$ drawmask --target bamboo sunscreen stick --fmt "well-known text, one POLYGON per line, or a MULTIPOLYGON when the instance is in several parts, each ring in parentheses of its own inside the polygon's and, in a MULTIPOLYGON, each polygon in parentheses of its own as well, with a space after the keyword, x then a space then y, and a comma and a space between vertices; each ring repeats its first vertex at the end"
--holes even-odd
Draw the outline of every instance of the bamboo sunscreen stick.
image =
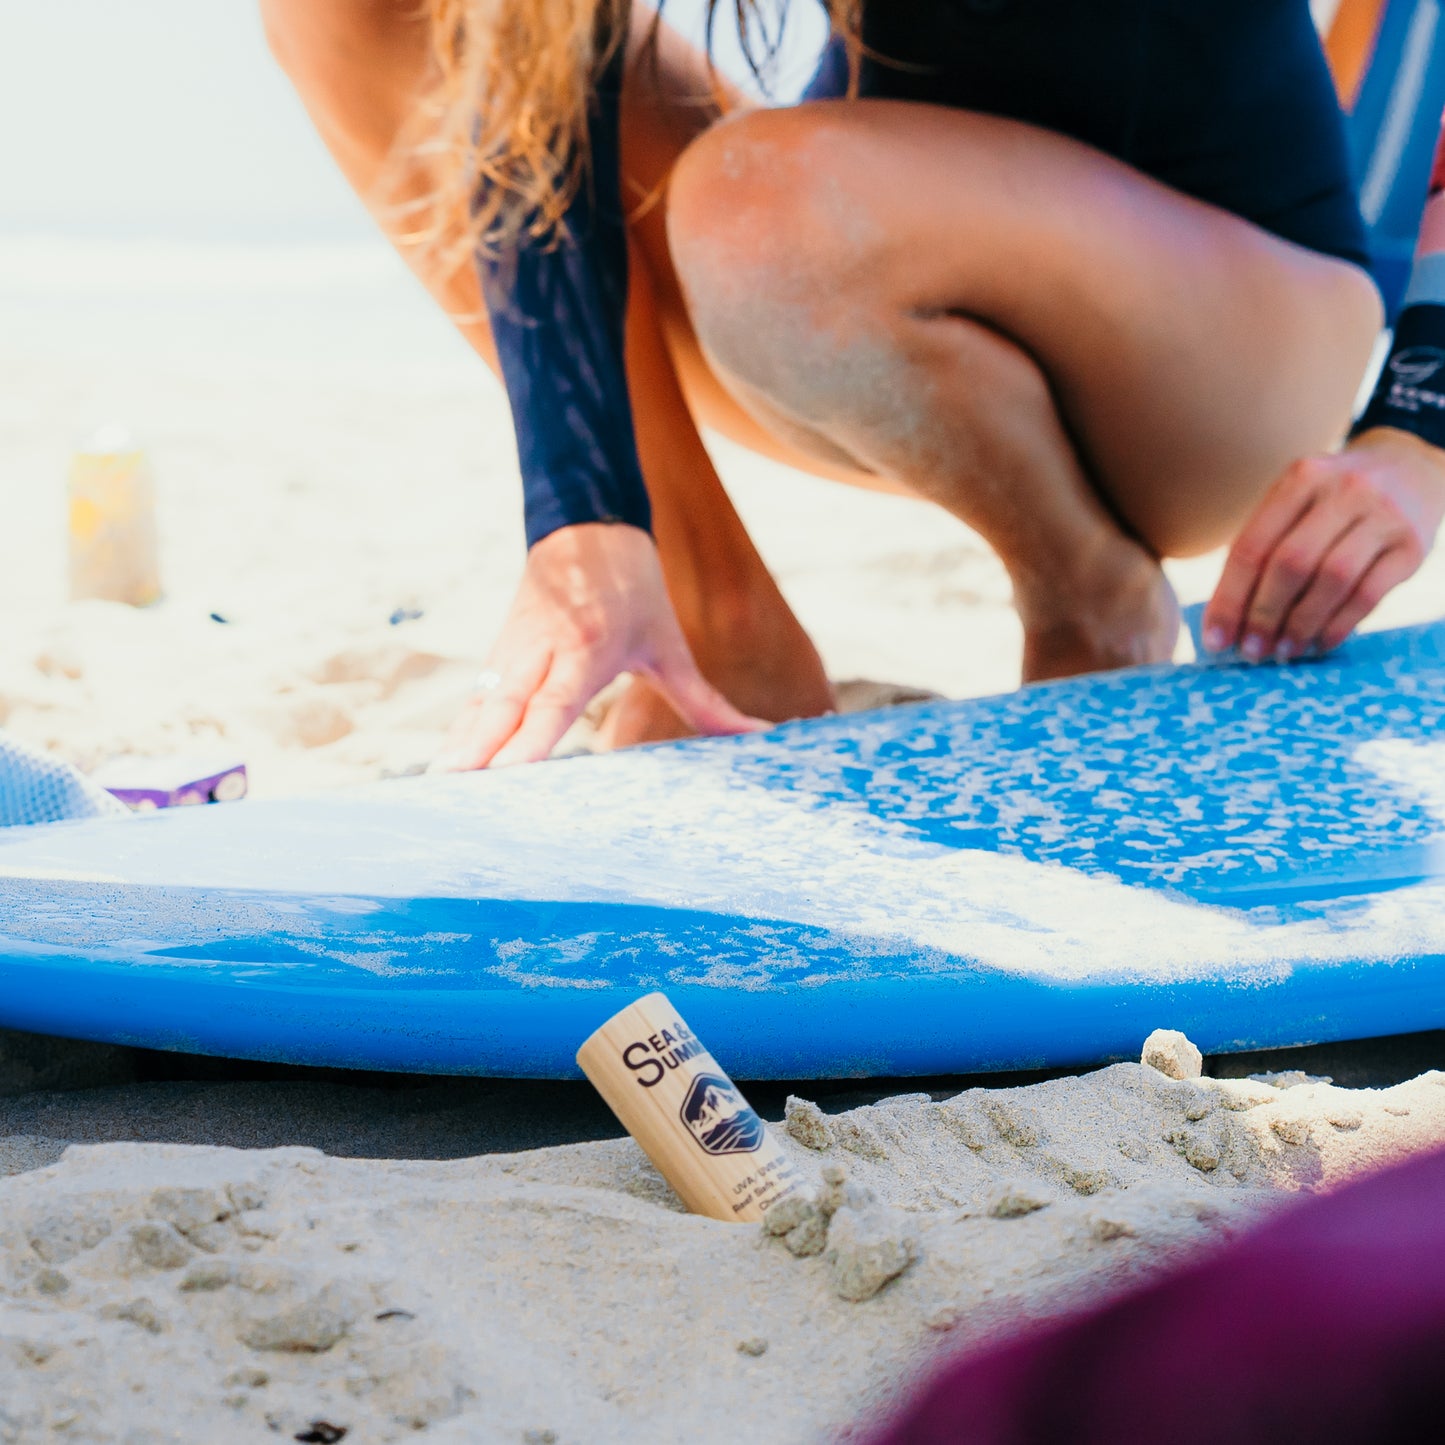
POLYGON ((777 1202, 804 1187, 804 1177, 713 1057, 690 1030, 662 993, 650 993, 616 1014, 587 1039, 576 1055, 579 1066, 665 1179, 693 1212, 727 1222, 757 1222, 777 1202))

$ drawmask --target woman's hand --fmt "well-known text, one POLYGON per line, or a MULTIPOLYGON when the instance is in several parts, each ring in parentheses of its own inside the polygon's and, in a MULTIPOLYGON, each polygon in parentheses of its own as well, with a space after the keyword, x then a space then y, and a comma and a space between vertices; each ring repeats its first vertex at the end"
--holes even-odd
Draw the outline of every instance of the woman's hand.
POLYGON ((1284 663, 1309 652, 1336 648, 1389 591, 1412 575, 1427 556, 1445 512, 1445 452, 1410 434, 1390 428, 1376 428, 1362 434, 1342 453, 1299 460, 1278 479, 1232 545, 1220 583, 1203 616, 1205 647, 1213 653, 1235 647, 1251 662, 1271 656, 1284 663))
POLYGON ((624 670, 642 675, 665 696, 681 718, 702 734, 738 733, 769 726, 738 711, 699 673, 668 598, 654 542, 644 531, 624 524, 587 523, 563 527, 531 547, 521 584, 486 666, 498 679, 496 687, 472 699, 453 726, 433 771, 456 771, 535 761, 546 757, 596 693, 624 670))

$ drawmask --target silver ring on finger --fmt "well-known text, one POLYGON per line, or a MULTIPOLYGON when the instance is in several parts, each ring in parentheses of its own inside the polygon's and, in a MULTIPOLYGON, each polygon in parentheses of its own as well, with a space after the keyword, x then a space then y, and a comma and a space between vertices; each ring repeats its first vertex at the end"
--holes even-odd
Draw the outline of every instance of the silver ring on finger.
POLYGON ((483 698, 495 692, 501 687, 503 679, 500 673, 493 669, 484 669, 476 675, 471 688, 471 697, 483 698))

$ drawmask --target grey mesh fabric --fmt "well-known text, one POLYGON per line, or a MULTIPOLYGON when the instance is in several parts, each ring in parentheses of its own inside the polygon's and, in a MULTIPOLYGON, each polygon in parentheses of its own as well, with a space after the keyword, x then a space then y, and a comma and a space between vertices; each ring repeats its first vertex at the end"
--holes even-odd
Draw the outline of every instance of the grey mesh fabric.
POLYGON ((25 746, 0 731, 0 827, 110 816, 130 816, 124 805, 68 765, 25 746))

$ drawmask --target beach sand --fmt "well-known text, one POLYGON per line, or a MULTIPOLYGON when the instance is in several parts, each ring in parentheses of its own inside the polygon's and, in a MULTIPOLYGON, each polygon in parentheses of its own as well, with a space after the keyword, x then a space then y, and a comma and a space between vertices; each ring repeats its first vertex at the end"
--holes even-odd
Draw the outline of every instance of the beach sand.
MULTIPOLYGON (((1291 1198, 1445 1141, 1445 1073, 1429 1072, 1390 1088, 1344 1088, 1300 1068, 1240 1078, 1176 1079, 1137 1063, 1015 1087, 911 1089, 836 1112, 752 1091, 811 1180, 843 1172, 845 1202, 809 1255, 803 1241, 687 1215, 630 1139, 607 1139, 515 1152, 517 1144, 608 1129, 584 1086, 285 1077, 236 1082, 210 1063, 211 1078, 26 1092, 0 1102, 0 1248, 0 1440, 160 1441, 166 1439, 318 1438, 333 1426, 357 1441, 403 1439, 425 1425, 430 1439, 492 1442, 656 1439, 808 1441, 865 1433, 940 1352, 972 1346, 1097 1300, 1216 1245, 1291 1198)), ((1305 1051, 1286 1062, 1384 1074, 1445 1052, 1440 1034, 1386 1047, 1305 1051)), ((22 1068, 116 1073, 135 1059, 11 1037, 22 1068)), ((825 1085, 822 1100, 834 1110, 848 1095, 825 1085)), ((1224 1061, 1233 1071, 1280 1059, 1224 1061)))
MULTIPOLYGON (((413 1432, 456 1441, 819 1440, 878 1414, 938 1350, 965 1346, 1098 1298, 1217 1241, 1294 1196, 1445 1140, 1442 1036, 1209 1065, 1214 1072, 1303 1071, 1267 1082, 1176 1081, 1136 1064, 1035 1082, 935 1080, 793 1086, 830 1113, 793 1107, 789 1146, 811 1174, 835 1164, 876 1197, 833 1217, 828 1253, 800 1258, 756 1229, 690 1218, 585 1087, 321 1075, 0 1037, 0 1441, 296 1438, 382 1440, 413 1432), (870 1298, 852 1301, 868 1244, 909 1266, 870 1298)), ((84 768, 124 752, 219 751, 247 761, 258 796, 326 788, 414 769, 428 761, 480 664, 521 567, 520 507, 505 399, 379 249, 269 253, 33 246, 0 240, 0 286, 25 283, 0 342, 0 616, 0 724, 84 768), (65 601, 64 476, 69 449, 93 424, 126 423, 148 446, 158 483, 166 600, 150 610, 65 601)), ((969 696, 1015 685, 1019 643, 1004 574, 976 536, 926 506, 813 482, 717 444, 725 480, 833 673, 969 696)), ((1445 558, 1438 556, 1379 613, 1378 626, 1445 612, 1445 558)), ((1207 596, 1218 557, 1172 569, 1184 601, 1207 596)), ((747 1086, 767 1118, 783 1119, 787 1090, 747 1086)))

